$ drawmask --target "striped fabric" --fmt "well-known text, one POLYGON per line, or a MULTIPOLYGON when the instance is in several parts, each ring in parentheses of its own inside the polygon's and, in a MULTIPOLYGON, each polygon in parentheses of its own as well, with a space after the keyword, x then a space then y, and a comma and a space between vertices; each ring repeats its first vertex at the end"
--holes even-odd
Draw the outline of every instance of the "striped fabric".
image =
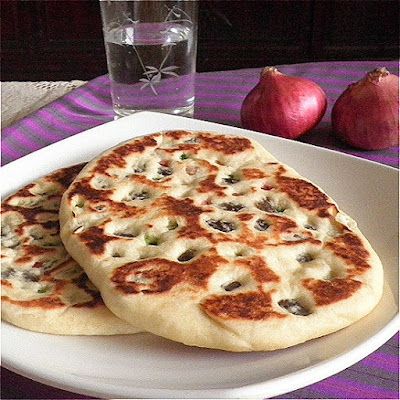
MULTIPOLYGON (((4 164, 45 146, 90 128, 112 120, 114 116, 111 105, 108 76, 101 76, 9 127, 2 131, 2 163, 4 164)), ((399 386, 398 334, 379 349, 363 360, 338 374, 312 385, 276 398, 299 399, 323 398, 356 399, 399 399, 399 386)), ((333 104, 349 83, 359 80, 368 71, 381 66, 386 66, 390 72, 398 75, 398 63, 394 61, 335 62, 286 65, 279 67, 280 71, 289 75, 300 76, 311 79, 320 85, 326 92, 328 99, 328 109, 322 121, 316 129, 302 138, 302 141, 333 149, 398 168, 399 148, 395 147, 380 151, 361 151, 353 149, 338 141, 332 134, 330 124, 330 115, 333 104)), ((195 118, 236 126, 240 126, 240 109, 242 101, 251 88, 257 83, 261 69, 245 69, 241 70, 196 74, 196 95, 195 118)), ((23 383, 25 396, 19 398, 82 398, 82 396, 71 394, 37 384, 6 371, 8 379, 2 384, 3 398, 10 380, 15 390, 19 378, 23 383)))

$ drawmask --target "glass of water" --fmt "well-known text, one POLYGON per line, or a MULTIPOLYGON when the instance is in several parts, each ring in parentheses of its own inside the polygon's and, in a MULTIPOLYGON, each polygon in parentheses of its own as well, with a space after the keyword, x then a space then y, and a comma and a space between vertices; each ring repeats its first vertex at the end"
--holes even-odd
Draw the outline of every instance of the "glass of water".
POLYGON ((161 1, 133 0, 100 0, 104 37, 109 75, 111 83, 111 93, 114 111, 121 117, 142 110, 155 111, 188 116, 193 116, 194 96, 194 83, 196 63, 197 31, 197 17, 198 5, 196 0, 161 1))

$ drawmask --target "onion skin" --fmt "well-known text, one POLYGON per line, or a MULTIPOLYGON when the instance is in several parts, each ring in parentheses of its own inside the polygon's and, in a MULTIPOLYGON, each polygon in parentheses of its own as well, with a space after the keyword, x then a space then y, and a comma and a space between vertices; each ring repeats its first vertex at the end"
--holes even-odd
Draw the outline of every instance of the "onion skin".
POLYGON ((260 80, 256 86, 249 92, 242 103, 241 112, 241 123, 244 128, 287 138, 291 139, 295 139, 310 131, 320 122, 327 108, 327 99, 323 90, 315 83, 307 79, 288 76, 281 73, 274 67, 265 67, 261 73, 260 80))
POLYGON ((380 68, 368 73, 364 78, 348 87, 337 100, 332 110, 332 128, 336 135, 342 140, 351 146, 365 150, 379 150, 399 145, 399 78, 395 75, 390 74, 385 68, 380 68))

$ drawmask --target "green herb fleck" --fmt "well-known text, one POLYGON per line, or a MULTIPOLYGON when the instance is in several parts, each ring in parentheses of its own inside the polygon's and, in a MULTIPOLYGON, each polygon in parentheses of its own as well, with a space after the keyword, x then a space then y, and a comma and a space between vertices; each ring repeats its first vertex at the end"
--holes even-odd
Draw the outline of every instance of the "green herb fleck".
POLYGON ((37 290, 37 293, 47 293, 45 292, 49 291, 50 287, 49 286, 45 286, 37 290))
POLYGON ((155 246, 159 244, 160 239, 157 237, 153 235, 149 234, 145 234, 145 241, 147 245, 155 245, 155 246))
POLYGON ((167 226, 168 231, 169 230, 173 230, 177 228, 178 227, 178 223, 174 220, 170 220, 167 226))
POLYGON ((79 208, 83 208, 84 207, 84 203, 83 200, 80 200, 74 205, 79 208))
POLYGON ((190 157, 186 154, 185 153, 181 154, 180 158, 181 160, 185 160, 189 158, 190 157))
POLYGON ((226 182, 224 183, 230 184, 234 184, 240 181, 240 179, 237 175, 233 174, 231 174, 229 175, 227 176, 229 177, 222 179, 226 182))

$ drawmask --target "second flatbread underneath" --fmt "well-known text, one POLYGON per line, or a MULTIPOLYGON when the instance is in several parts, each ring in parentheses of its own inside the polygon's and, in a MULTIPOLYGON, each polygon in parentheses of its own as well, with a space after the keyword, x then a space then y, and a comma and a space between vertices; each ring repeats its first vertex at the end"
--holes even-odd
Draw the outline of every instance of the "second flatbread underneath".
POLYGON ((66 251, 59 236, 59 223, 58 214, 61 197, 65 190, 84 165, 78 165, 53 172, 24 187, 2 202, 2 235, 1 239, 2 261, 1 269, 2 299, 1 319, 23 328, 41 332, 68 335, 106 335, 136 333, 138 329, 118 318, 105 306, 99 293, 82 269, 70 256, 66 251))

